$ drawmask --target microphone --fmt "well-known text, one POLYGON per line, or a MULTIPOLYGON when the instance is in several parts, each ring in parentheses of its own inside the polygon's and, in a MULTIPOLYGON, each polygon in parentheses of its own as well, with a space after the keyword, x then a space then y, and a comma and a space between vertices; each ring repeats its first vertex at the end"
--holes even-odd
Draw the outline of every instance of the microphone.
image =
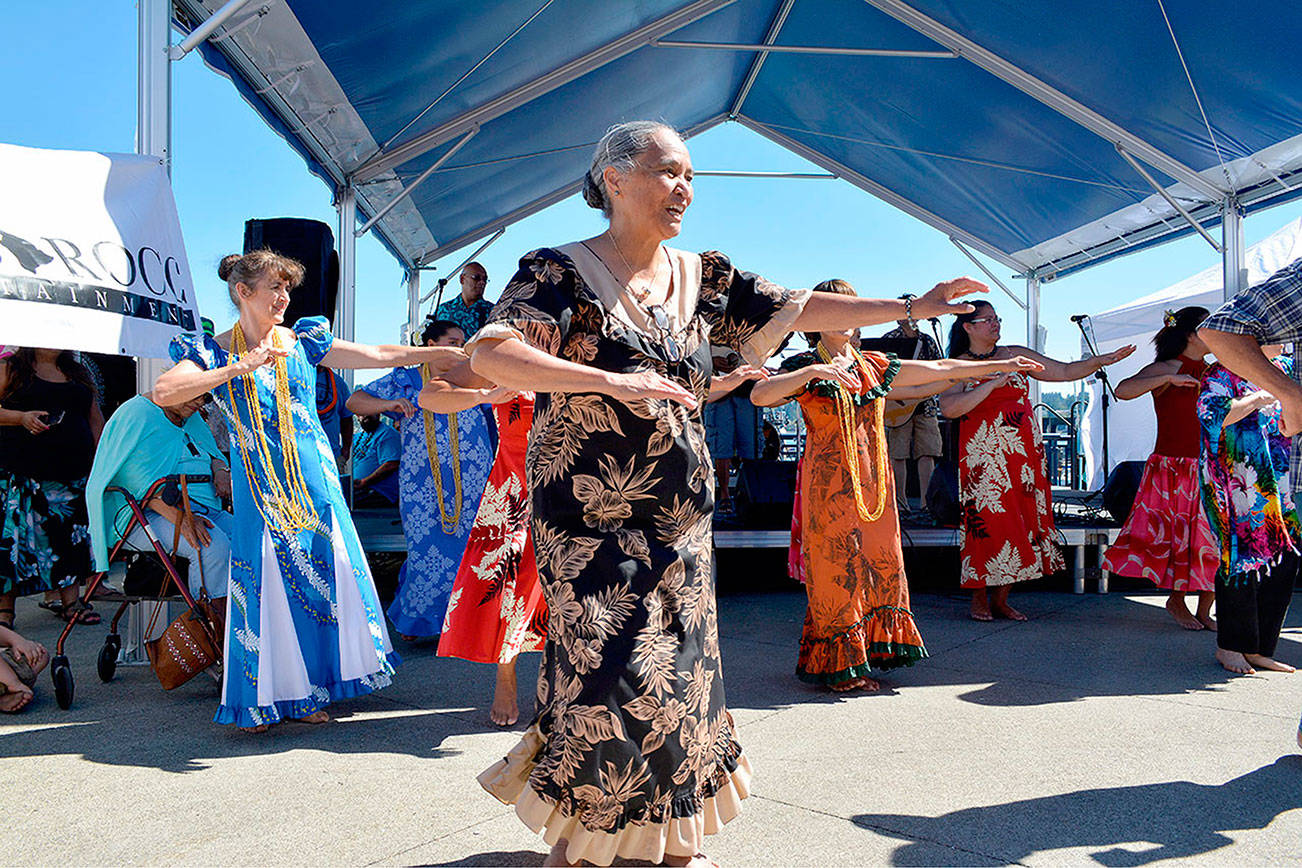
POLYGON ((1089 315, 1083 314, 1078 314, 1070 317, 1070 321, 1074 323, 1079 323, 1085 320, 1089 319, 1089 315))
POLYGON ((928 317, 927 321, 934 324, 939 325, 939 319, 936 317, 928 317))

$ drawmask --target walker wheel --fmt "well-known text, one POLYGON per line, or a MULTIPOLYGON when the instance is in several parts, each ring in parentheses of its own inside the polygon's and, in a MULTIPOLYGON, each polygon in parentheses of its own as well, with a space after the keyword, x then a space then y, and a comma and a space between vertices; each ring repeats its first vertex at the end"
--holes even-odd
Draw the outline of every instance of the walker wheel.
POLYGON ((115 675, 120 647, 120 639, 114 635, 110 635, 106 640, 98 656, 97 663, 97 669, 100 679, 106 683, 112 681, 115 675))
POLYGON ((60 708, 66 710, 70 708, 73 700, 74 692, 74 682, 69 663, 67 657, 62 655, 55 658, 51 668, 51 674, 54 685, 56 700, 60 708))

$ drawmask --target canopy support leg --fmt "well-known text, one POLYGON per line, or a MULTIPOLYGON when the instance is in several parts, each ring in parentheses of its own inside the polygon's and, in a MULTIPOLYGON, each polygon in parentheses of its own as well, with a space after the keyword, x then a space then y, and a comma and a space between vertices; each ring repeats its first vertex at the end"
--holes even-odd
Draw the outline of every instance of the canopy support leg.
MULTIPOLYGON (((1026 278, 1026 324, 1027 346, 1036 352, 1043 353, 1044 344, 1040 322, 1040 282, 1038 278, 1029 274, 1026 278)), ((1040 382, 1028 376, 1029 398, 1034 408, 1040 401, 1040 382)), ((1039 424, 1039 411, 1035 410, 1036 425, 1039 424)))
MULTIPOLYGON (((171 74, 169 57, 171 0, 138 0, 138 53, 136 154, 158 157, 170 175, 172 166, 171 143, 171 74)), ((137 362, 137 390, 142 393, 151 390, 157 378, 169 366, 164 360, 139 358, 137 362)))
POLYGON ((1245 245, 1243 230, 1243 216, 1237 201, 1229 197, 1222 206, 1222 230, 1223 298, 1227 301, 1247 286, 1247 277, 1245 245))
POLYGON ((407 329, 409 342, 413 344, 420 344, 420 279, 421 271, 418 265, 413 265, 407 269, 407 329))
MULTIPOLYGON (((337 193, 336 209, 338 218, 337 249, 339 261, 339 283, 333 332, 337 338, 349 341, 355 340, 355 262, 356 238, 355 234, 357 209, 355 189, 350 185, 344 185, 337 193)), ((353 383, 353 371, 347 370, 341 374, 351 387, 353 383)))

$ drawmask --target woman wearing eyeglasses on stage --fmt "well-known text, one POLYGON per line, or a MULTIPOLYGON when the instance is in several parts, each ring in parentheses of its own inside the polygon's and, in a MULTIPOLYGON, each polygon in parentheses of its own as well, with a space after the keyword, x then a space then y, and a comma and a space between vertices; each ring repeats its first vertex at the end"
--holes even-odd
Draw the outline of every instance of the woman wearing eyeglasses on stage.
MULTIPOLYGON (((983 381, 957 384, 941 395, 941 411, 946 417, 959 419, 959 457, 961 586, 972 589, 971 618, 985 622, 999 617, 1023 622, 1027 617, 1007 603, 1010 585, 1055 573, 1066 566, 1056 540, 1041 434, 1029 398, 1027 373, 1001 374, 983 381)), ((1081 379, 1132 354, 1133 344, 1103 355, 1066 363, 1021 346, 1000 345, 1001 320, 989 302, 977 301, 972 312, 958 315, 950 330, 949 357, 976 361, 999 360, 1023 355, 1040 363, 1044 370, 1028 374, 1043 382, 1063 382, 1081 379)))
POLYGON ((753 365, 770 355, 789 331, 845 328, 968 309, 950 301, 986 287, 966 279, 942 283, 920 298, 889 301, 785 289, 737 269, 720 253, 693 254, 664 247, 678 232, 693 197, 691 160, 679 134, 660 123, 630 122, 611 128, 598 145, 585 180, 585 199, 609 218, 609 229, 592 239, 527 254, 484 327, 469 344, 474 371, 505 388, 538 392, 527 467, 534 508, 533 537, 549 618, 539 688, 539 714, 511 755, 481 776, 481 782, 553 845, 549 865, 585 860, 608 865, 616 856, 678 865, 703 864, 704 837, 735 816, 748 789, 749 769, 724 701, 710 563, 713 474, 700 411, 711 385, 710 344, 732 349, 753 365))
POLYGON ((225 257, 218 272, 240 314, 230 331, 215 338, 191 334, 175 339, 170 350, 176 364, 158 379, 153 394, 160 406, 174 406, 211 391, 230 423, 235 517, 226 623, 226 651, 221 699, 215 721, 259 732, 287 717, 318 724, 329 720, 326 704, 367 693, 389 684, 394 659, 371 574, 343 496, 332 450, 315 409, 316 366, 362 368, 427 363, 442 368, 465 358, 461 350, 448 347, 370 346, 334 339, 324 317, 304 317, 287 329, 281 325, 291 289, 303 280, 303 265, 268 250, 225 257))

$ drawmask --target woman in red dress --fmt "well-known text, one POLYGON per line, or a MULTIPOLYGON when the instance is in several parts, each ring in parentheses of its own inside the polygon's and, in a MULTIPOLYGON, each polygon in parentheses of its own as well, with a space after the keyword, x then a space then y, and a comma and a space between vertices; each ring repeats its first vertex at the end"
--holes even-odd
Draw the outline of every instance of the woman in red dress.
POLYGON ((489 718, 499 726, 512 726, 519 718, 515 662, 521 651, 541 651, 545 636, 546 610, 538 575, 530 527, 532 512, 525 472, 525 459, 535 400, 531 392, 517 393, 498 388, 472 373, 467 363, 428 383, 418 399, 422 407, 433 412, 456 412, 481 403, 492 403, 497 422, 498 448, 454 584, 438 646, 438 655, 497 665, 496 684, 489 718))
POLYGON ((1154 337, 1155 361, 1115 386, 1116 397, 1129 401, 1151 392, 1157 419, 1157 436, 1153 454, 1148 458, 1136 497, 1126 524, 1104 558, 1101 567, 1119 575, 1144 578, 1171 592, 1165 606, 1180 626, 1188 630, 1217 629, 1210 613, 1215 597, 1215 577, 1221 555, 1199 497, 1199 423, 1197 414, 1198 386, 1207 365, 1204 358, 1209 350, 1196 333, 1209 311, 1193 306, 1165 314, 1163 327, 1154 337), (1197 615, 1190 613, 1184 598, 1190 592, 1198 594, 1197 615))
MULTIPOLYGON (((996 617, 1022 621, 1027 617, 1007 603, 1010 585, 1054 573, 1065 565, 1057 544, 1040 430, 1029 399, 1029 382, 1025 373, 999 374, 983 381, 959 383, 941 395, 941 414, 959 420, 959 450, 961 586, 973 590, 970 614, 974 620, 989 621, 996 617)), ((953 358, 982 361, 1024 356, 1040 363, 1044 369, 1030 374, 1040 381, 1058 382, 1081 379, 1133 353, 1133 344, 1110 353, 1069 363, 1052 359, 1024 346, 1000 346, 1001 320, 988 302, 977 301, 972 312, 958 315, 950 333, 949 355, 953 358)))

